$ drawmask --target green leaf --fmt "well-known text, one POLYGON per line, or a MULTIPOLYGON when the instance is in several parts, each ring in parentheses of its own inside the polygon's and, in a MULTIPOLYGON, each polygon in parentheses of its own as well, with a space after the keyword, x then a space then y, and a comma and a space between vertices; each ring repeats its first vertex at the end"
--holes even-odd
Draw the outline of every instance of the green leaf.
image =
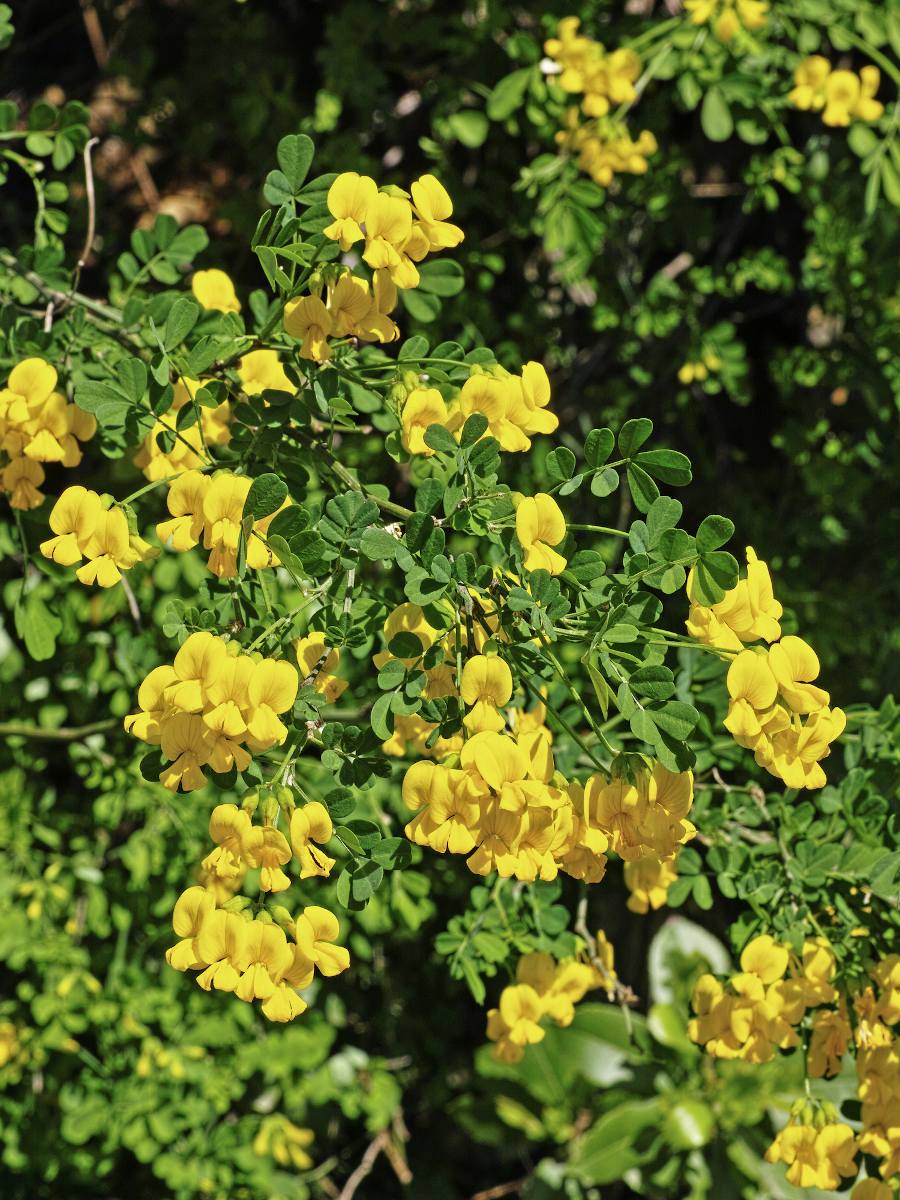
POLYGON ((391 712, 391 693, 385 692, 377 698, 372 707, 370 715, 370 724, 377 737, 382 741, 387 741, 393 734, 393 722, 391 712))
POLYGON ((562 483, 571 478, 576 464, 576 458, 573 452, 565 447, 558 447, 547 455, 545 462, 548 477, 553 484, 562 483))
POLYGON ((455 296, 462 291, 464 284, 464 274, 462 266, 454 259, 434 259, 421 264, 418 269, 420 278, 418 290, 445 298, 455 296))
POLYGON ((733 131, 733 119, 727 102, 721 90, 717 87, 713 87, 705 94, 701 109, 701 124, 704 132, 711 141, 720 142, 727 140, 733 131))
POLYGON ((591 482, 591 493, 598 498, 603 498, 615 491, 619 484, 619 475, 615 469, 608 467, 594 475, 591 482))
POLYGON ((407 339, 400 348, 398 355, 398 361, 402 362, 413 361, 417 361, 424 357, 428 354, 429 344, 426 338, 420 335, 416 335, 407 339))
POLYGON ((708 606, 719 602, 726 592, 734 588, 737 582, 739 570, 737 560, 728 552, 717 551, 699 558, 695 564, 692 590, 694 599, 701 605, 708 606))
POLYGON ((629 420, 625 423, 619 433, 618 444, 620 452, 623 458, 629 458, 636 453, 643 444, 648 440, 653 430, 653 422, 648 418, 638 418, 629 420))
MULTIPOLYGON (((279 207, 284 204, 292 202, 293 194, 289 181, 283 172, 275 170, 268 173, 265 179, 263 187, 263 194, 266 202, 279 207)), ((258 246, 256 249, 265 268, 262 251, 268 247, 258 246)))
POLYGON ((244 504, 243 518, 251 517, 257 521, 277 511, 287 497, 288 491, 286 483, 278 476, 272 473, 266 473, 254 479, 244 504))
POLYGON ((638 1137, 650 1127, 658 1126, 662 1112, 662 1102, 656 1098, 646 1100, 625 1101, 598 1119, 575 1145, 570 1156, 569 1173, 582 1184, 597 1185, 611 1183, 622 1178, 625 1172, 637 1166, 647 1158, 652 1150, 642 1151, 637 1146, 638 1137))
POLYGON ((444 426, 437 424, 432 424, 426 430, 424 437, 425 444, 436 451, 448 454, 456 454, 459 448, 452 434, 444 426))
POLYGON ((615 445, 614 433, 608 428, 601 429, 593 429, 588 433, 584 446, 584 455, 587 466, 592 469, 598 467, 607 461, 615 445))
POLYGON ((364 531, 360 544, 360 550, 365 557, 373 561, 379 560, 394 559, 401 544, 393 535, 383 528, 372 526, 364 531))
POLYGON ((495 86, 488 97, 486 105, 486 113, 490 120, 503 121, 513 114, 522 102, 534 72, 533 67, 524 67, 514 71, 500 80, 495 86))
POLYGON ((685 702, 676 700, 669 702, 662 707, 652 711, 653 721, 662 731, 677 741, 686 743, 699 719, 699 714, 693 706, 685 702))
POLYGON ((131 402, 125 398, 111 384, 91 381, 87 381, 76 386, 75 395, 75 402, 79 408, 95 416, 100 427, 110 429, 123 426, 132 406, 131 402))
POLYGON ((292 194, 296 194, 305 180, 314 155, 314 146, 312 141, 306 134, 293 134, 283 137, 279 142, 277 148, 277 160, 292 194))
POLYGON ((701 554, 707 554, 726 544, 733 536, 735 527, 732 521, 725 517, 713 514, 704 518, 697 531, 696 538, 697 551, 701 554))
POLYGON ((172 350, 183 342, 195 325, 200 315, 200 306, 194 301, 181 296, 173 304, 167 316, 163 333, 163 345, 166 351, 172 350))
POLYGON ((633 691, 654 700, 666 700, 675 693, 674 679, 671 671, 663 666, 650 666, 640 668, 630 676, 629 683, 633 691))
POLYGON ((626 468, 626 474, 631 494, 635 504, 639 511, 647 513, 654 502, 659 496, 659 489, 649 474, 634 462, 629 462, 626 468))
POLYGON ((56 647, 56 639, 62 628, 62 622, 47 606, 34 589, 26 597, 23 605, 16 606, 14 614, 17 633, 23 640, 30 657, 36 661, 45 661, 53 657, 56 647))
POLYGON ((450 115, 447 119, 447 124, 452 135, 465 146, 472 149, 480 147, 486 139, 489 127, 489 123, 485 114, 479 110, 467 109, 450 115))
POLYGON ((637 463, 646 471, 658 479, 673 486, 682 486, 689 483, 692 477, 690 460, 685 455, 673 450, 663 449, 639 452, 636 459, 637 463))
POLYGON ((459 443, 461 448, 467 449, 476 444, 488 429, 489 423, 487 417, 480 413, 473 413, 467 419, 462 429, 459 443))

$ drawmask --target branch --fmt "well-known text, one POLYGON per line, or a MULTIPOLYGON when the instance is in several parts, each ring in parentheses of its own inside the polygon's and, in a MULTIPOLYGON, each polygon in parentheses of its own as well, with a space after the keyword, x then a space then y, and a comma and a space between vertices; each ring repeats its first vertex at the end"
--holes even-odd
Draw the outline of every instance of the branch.
POLYGON ((45 728, 17 722, 0 723, 0 737, 18 736, 40 740, 65 742, 79 740, 92 734, 106 731, 118 726, 119 721, 114 718, 99 721, 79 727, 59 727, 55 729, 45 728))

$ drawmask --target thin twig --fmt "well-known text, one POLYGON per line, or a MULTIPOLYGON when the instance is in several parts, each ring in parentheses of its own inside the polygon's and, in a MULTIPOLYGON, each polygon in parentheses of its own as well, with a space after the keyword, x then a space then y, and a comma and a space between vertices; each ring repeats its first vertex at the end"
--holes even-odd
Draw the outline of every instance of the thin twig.
POLYGON ((93 734, 109 730, 119 725, 119 721, 114 718, 103 720, 79 727, 60 727, 53 729, 15 722, 7 723, 0 723, 0 737, 20 736, 37 740, 58 741, 73 741, 82 739, 93 734))
POLYGON ((121 582, 131 615, 137 628, 140 629, 142 625, 141 615, 139 607, 134 593, 124 574, 121 577, 121 582))
POLYGON ((523 1189, 528 1181, 528 1176, 522 1179, 495 1186, 475 1193, 470 1200, 500 1200, 500 1198, 521 1193, 523 1189))
POLYGON ((92 136, 85 145, 83 154, 86 196, 88 207, 88 218, 87 231, 84 245, 76 265, 75 280, 73 291, 77 288, 77 284, 80 272, 87 262, 93 248, 96 230, 96 197, 91 155, 92 149, 99 144, 99 138, 92 136))
POLYGON ((347 1180, 339 1195, 338 1200, 352 1200, 359 1186, 371 1173, 378 1156, 384 1148, 390 1136, 387 1130, 382 1130, 368 1146, 359 1164, 347 1180))

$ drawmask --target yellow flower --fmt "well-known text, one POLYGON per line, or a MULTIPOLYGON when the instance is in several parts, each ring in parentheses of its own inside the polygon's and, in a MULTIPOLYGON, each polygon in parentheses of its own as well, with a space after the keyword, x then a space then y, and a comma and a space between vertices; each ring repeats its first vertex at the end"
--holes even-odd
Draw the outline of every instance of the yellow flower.
POLYGON ((329 290, 327 307, 332 323, 332 336, 343 337, 354 333, 359 325, 364 322, 373 306, 373 300, 365 280, 356 277, 349 273, 344 273, 329 290))
POLYGON ((291 860, 292 854, 291 848, 283 834, 272 826, 265 826, 262 830, 262 843, 254 850, 261 869, 260 880, 260 891, 276 893, 283 891, 290 887, 291 880, 280 868, 291 860))
POLYGON ((759 715, 774 704, 778 693, 778 684, 765 656, 745 649, 733 659, 727 674, 727 686, 730 698, 728 714, 724 722, 726 728, 732 733, 736 740, 757 738, 763 731, 759 715))
POLYGON ((189 470, 175 478, 168 487, 167 506, 172 519, 156 524, 156 535, 164 545, 171 539, 172 547, 181 553, 197 545, 203 532, 204 524, 203 503, 211 482, 210 477, 196 470, 189 470))
POLYGON ((540 1042, 545 1038, 545 1031, 539 1023, 542 1013, 541 999, 533 988, 525 983, 504 988, 500 999, 499 1012, 508 1032, 505 1034, 514 1045, 523 1046, 540 1042))
POLYGON ((429 426, 435 424, 446 426, 448 419, 447 405, 437 388, 417 388, 410 392, 404 404, 401 415, 402 437, 402 445, 410 454, 421 454, 427 457, 433 456, 435 452, 424 440, 424 436, 429 426))
POLYGON ((851 118, 860 98, 861 92, 861 82, 859 76, 848 70, 835 70, 830 73, 825 83, 825 109, 821 118, 825 124, 834 127, 846 126, 850 124, 851 118))
POLYGON ((502 658, 477 655, 469 659, 464 666, 460 686, 460 695, 465 704, 473 707, 464 719, 465 726, 472 734, 484 730, 502 731, 505 723, 497 709, 508 703, 512 694, 513 683, 510 668, 502 658))
POLYGON ((364 235, 361 227, 366 218, 367 211, 377 195, 377 186, 374 180, 367 176, 362 176, 355 172, 346 172, 338 175, 330 187, 327 196, 328 209, 336 220, 323 231, 328 238, 340 242, 341 249, 346 252, 357 241, 361 240, 364 235))
POLYGON ((530 571, 541 569, 547 570, 551 575, 558 575, 565 569, 566 559, 552 548, 564 540, 566 533, 565 519, 554 499, 546 493, 539 493, 532 497, 523 497, 516 510, 516 533, 525 553, 525 568, 530 571))
POLYGON ((290 834, 293 851, 300 863, 300 880, 317 876, 328 877, 335 861, 318 848, 329 841, 333 835, 333 824, 327 809, 320 802, 311 802, 295 810, 290 820, 290 834))
POLYGON ((869 122, 878 120, 884 111, 884 104, 874 99, 880 85, 880 72, 878 68, 872 65, 867 65, 860 70, 860 95, 853 114, 857 118, 869 122))
POLYGON ((248 813, 233 804, 220 804, 212 811, 209 823, 209 836, 217 846, 201 863, 204 870, 220 878, 227 879, 239 875, 247 865, 256 866, 258 862, 258 854, 263 839, 262 830, 253 827, 248 813))
POLYGON ((455 247, 463 240, 464 236, 462 229, 446 220, 452 215, 453 209, 451 200, 445 188, 433 175, 425 174, 411 185, 412 200, 416 210, 421 228, 427 238, 430 250, 435 251, 455 247))
POLYGON ((311 677, 315 690, 323 694, 328 703, 334 703, 343 693, 348 685, 347 681, 340 678, 333 674, 340 662, 340 652, 336 649, 326 647, 324 631, 312 631, 295 642, 294 649, 304 682, 311 677))
POLYGON ((40 549, 44 556, 62 565, 69 566, 81 561, 85 550, 96 528, 102 509, 99 495, 80 486, 66 488, 52 509, 49 519, 50 528, 56 536, 42 543, 40 549))
POLYGON ((195 886, 187 889, 177 900, 172 917, 173 928, 177 936, 181 939, 177 945, 167 950, 165 955, 167 963, 175 969, 181 971, 200 968, 205 965, 200 956, 196 944, 196 938, 207 915, 215 909, 215 900, 212 892, 203 887, 195 886))
POLYGON ((793 711, 799 714, 815 713, 830 703, 829 693, 813 685, 811 681, 817 678, 819 673, 819 663, 816 654, 808 644, 798 637, 789 634, 770 648, 768 655, 768 665, 777 682, 779 692, 793 711))
POLYGON ((349 952, 344 947, 333 944, 340 933, 340 926, 337 917, 327 909, 317 906, 307 906, 296 920, 295 934, 297 945, 306 958, 316 966, 323 976, 335 976, 348 968, 350 961, 349 952))
POLYGON ((857 1174, 855 1159, 857 1144, 852 1130, 844 1124, 827 1124, 819 1129, 809 1126, 790 1123, 779 1132, 764 1156, 768 1162, 785 1162, 788 1166, 786 1179, 797 1187, 833 1190, 839 1187, 842 1179, 857 1174))
POLYGON ((132 565, 130 549, 128 523, 124 512, 117 507, 98 513, 92 533, 83 546, 83 552, 88 561, 76 569, 76 575, 81 582, 87 585, 95 583, 104 588, 112 587, 121 580, 121 569, 126 569, 132 565))
POLYGON ((774 941, 770 935, 761 935, 751 940, 741 953, 740 962, 742 971, 753 974, 764 984, 770 984, 783 977, 788 967, 789 954, 787 949, 774 941))
POLYGON ((248 686, 248 699, 250 708, 249 731, 255 741, 269 746, 283 742, 287 735, 287 729, 278 717, 292 707, 298 690, 299 680, 297 672, 293 665, 283 660, 265 659, 255 665, 248 686))
POLYGON ((194 296, 204 309, 236 313, 240 312, 241 306, 236 294, 233 282, 226 273, 218 269, 195 271, 190 285, 194 296))
POLYGON ((239 360, 237 371, 244 391, 247 395, 256 395, 265 390, 270 390, 288 392, 292 394, 296 393, 296 388, 285 372, 279 359, 277 351, 270 349, 259 349, 248 353, 239 360))
POLYGON ((767 22, 769 5, 768 0, 685 0, 684 9, 694 24, 712 24, 717 37, 724 42, 732 40, 741 29, 755 31, 764 27, 767 22))
POLYGON ((795 87, 788 95, 789 102, 799 109, 806 111, 822 109, 826 104, 825 85, 831 70, 831 65, 828 59, 819 55, 812 55, 803 60, 796 68, 794 73, 795 87))
POLYGON ((202 788, 207 781, 202 769, 210 760, 211 738, 209 731, 199 716, 183 713, 176 713, 162 726, 160 743, 163 755, 170 761, 160 774, 160 780, 169 790, 176 792, 180 788, 186 792, 202 788))
POLYGON ((627 906, 631 911, 642 914, 647 913, 650 909, 657 910, 665 905, 669 887, 678 878, 675 859, 661 860, 651 854, 635 861, 626 861, 624 865, 624 879, 630 893, 627 906))
POLYGON ((292 299, 287 302, 284 309, 284 327, 287 334, 302 341, 300 352, 301 357, 319 363, 327 362, 332 354, 326 339, 333 333, 332 318, 322 300, 315 296, 309 295, 292 299))
POLYGON ((248 926, 244 956, 246 964, 234 993, 242 1000, 249 1002, 255 999, 268 1000, 275 992, 276 982, 293 964, 294 954, 281 927, 254 919, 248 926))
POLYGON ((362 259, 373 269, 387 269, 398 287, 414 287, 418 282, 418 272, 402 251, 412 232, 412 209, 409 200, 379 192, 370 201, 365 211, 366 244, 362 259), (410 266, 413 273, 407 273, 410 266))
POLYGON ((0 472, 0 480, 3 490, 9 495, 11 507, 23 510, 28 510, 39 507, 45 497, 39 490, 45 479, 45 473, 40 464, 22 456, 13 460, 0 472))
POLYGON ((238 914, 217 909, 204 915, 196 940, 199 959, 208 965, 197 978, 197 983, 208 992, 212 987, 219 991, 234 992, 248 963, 248 932, 251 924, 238 914))
POLYGON ((191 634, 177 652, 173 665, 176 680, 166 694, 166 700, 174 707, 188 713, 200 712, 207 701, 208 691, 223 666, 228 655, 226 643, 220 638, 206 631, 191 634))
POLYGON ((285 1167, 289 1166, 298 1171, 308 1171, 313 1165, 313 1160, 306 1151, 314 1139, 314 1131, 296 1126, 281 1114, 264 1118, 252 1144, 254 1153, 260 1156, 269 1155, 281 1166, 285 1167))
POLYGON ((808 1073, 814 1078, 832 1077, 840 1073, 842 1060, 852 1040, 852 1030, 845 1016, 839 1013, 822 1009, 813 1015, 811 1040, 807 1060, 808 1073))

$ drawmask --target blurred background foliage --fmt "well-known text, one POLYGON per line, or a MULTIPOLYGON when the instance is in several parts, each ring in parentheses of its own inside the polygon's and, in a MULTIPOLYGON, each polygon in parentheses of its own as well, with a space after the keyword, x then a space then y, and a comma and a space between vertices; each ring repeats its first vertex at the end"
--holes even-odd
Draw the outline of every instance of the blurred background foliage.
MULTIPOLYGON (((433 169, 453 195, 466 288, 441 306, 411 292, 403 330, 491 346, 510 368, 536 357, 550 370, 562 441, 633 415, 651 416, 663 440, 691 456, 695 484, 683 494, 688 526, 712 510, 730 514, 741 539, 766 558, 798 626, 812 632, 829 688, 842 704, 877 702, 898 685, 899 529, 897 208, 866 202, 867 179, 847 135, 783 104, 795 61, 820 49, 830 15, 895 56, 884 16, 894 5, 818 3, 818 22, 774 4, 775 36, 742 61, 711 38, 675 38, 640 100, 639 120, 660 142, 648 172, 601 190, 555 156, 560 114, 541 73, 542 41, 574 10, 590 33, 611 48, 676 15, 679 4, 484 0, 458 5, 425 0, 131 0, 19 0, 14 41, 0 59, 0 95, 20 107, 78 101, 97 146, 98 240, 80 289, 121 300, 130 234, 162 213, 205 226, 211 241, 197 265, 226 267, 244 296, 263 281, 250 245, 277 139, 296 130, 315 136, 318 171, 365 170, 390 183, 433 169), (724 97, 729 132, 711 140, 709 91, 724 97), (707 358, 720 365, 685 383, 681 367, 707 358)), ((456 954, 452 918, 470 904, 462 937, 495 1000, 487 894, 443 860, 397 872, 352 927, 353 973, 292 1027, 263 1033, 243 1005, 215 1004, 163 965, 172 901, 205 842, 206 809, 161 796, 107 750, 9 738, 2 754, 0 836, 7 866, 0 883, 0 1106, 4 1198, 112 1196, 345 1197, 354 1166, 377 1147, 357 1196, 461 1197, 799 1196, 760 1156, 769 1139, 766 1111, 796 1097, 804 1071, 794 1058, 765 1068, 711 1066, 685 1036, 690 984, 703 968, 728 969, 727 928, 746 906, 778 894, 780 862, 749 887, 740 857, 711 864, 682 895, 686 916, 629 915, 620 871, 611 870, 590 912, 618 947, 617 971, 642 999, 637 1012, 586 1002, 570 1030, 556 1030, 516 1068, 495 1063, 483 1048, 484 1013, 438 959, 456 954), (33 1023, 19 1039, 3 1024, 24 1003, 33 1023), (311 1168, 297 1129, 314 1129, 311 1168)), ((117 600, 66 592, 58 659, 29 665, 8 639, 0 645, 0 680, 48 725, 55 705, 74 723, 122 718, 141 677, 158 661, 155 636, 115 623, 117 600)), ((890 705, 845 750, 849 772, 826 799, 866 839, 884 823, 897 783, 897 715, 890 705)), ((30 181, 12 172, 0 195, 0 219, 9 245, 30 241, 35 211, 30 181)), ((524 932, 555 947, 560 884, 539 884, 512 915, 524 932)), ((747 796, 700 795, 696 823, 756 823, 747 796)), ((198 584, 189 555, 156 566, 159 591, 190 601, 198 584)), ((64 210, 71 247, 84 239, 85 196, 76 170, 64 210)), ((812 814, 784 804, 777 837, 817 840, 812 814)), ((0 528, 4 589, 16 587, 15 541, 0 528)), ((373 802, 397 812, 396 786, 377 784, 373 802)), ((611 501, 589 497, 582 520, 601 520, 611 501)), ((810 860, 804 887, 837 886, 810 860)), ((849 1097, 856 1081, 838 1077, 821 1094, 849 1097)), ((849 902, 865 880, 841 875, 849 902)), ((623 492, 617 526, 633 516, 623 492)))

